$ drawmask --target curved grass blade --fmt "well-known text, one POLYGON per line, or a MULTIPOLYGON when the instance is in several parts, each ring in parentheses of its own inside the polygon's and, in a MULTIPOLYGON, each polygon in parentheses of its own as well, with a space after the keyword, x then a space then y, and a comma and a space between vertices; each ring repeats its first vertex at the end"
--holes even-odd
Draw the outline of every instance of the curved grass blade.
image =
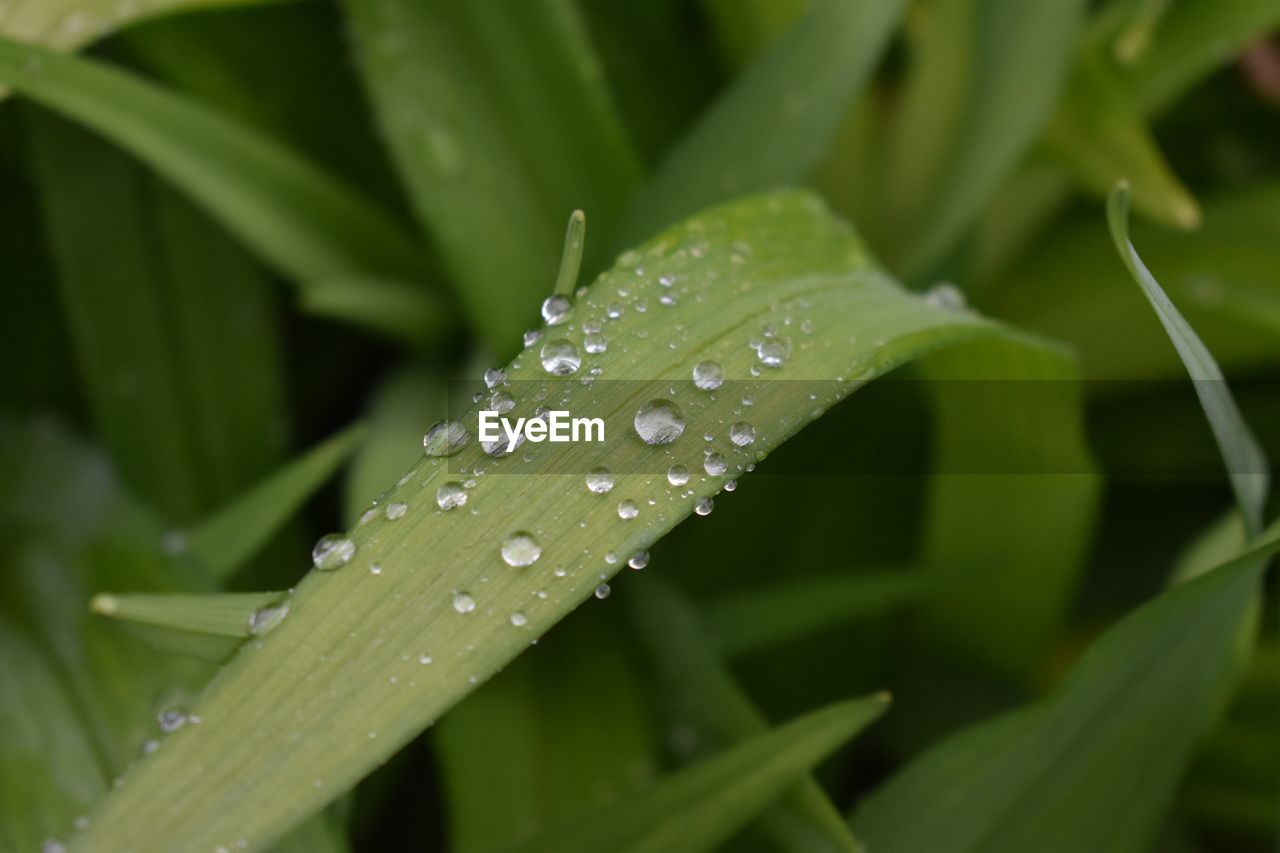
POLYGON ((1016 0, 941 0, 923 5, 913 21, 916 63, 902 95, 903 103, 891 136, 893 156, 886 178, 885 199, 897 233, 890 264, 913 280, 924 275, 953 247, 1041 130, 1067 77, 1084 6, 1080 0, 1060 0, 1032 5, 1016 0))
POLYGON ((212 514, 189 531, 186 550, 216 579, 225 580, 253 556, 287 521, 298 509, 337 469, 351 454, 367 432, 362 424, 355 424, 329 438, 212 514))
POLYGON ((698 764, 659 781, 648 790, 607 807, 574 824, 512 849, 521 853, 534 853, 571 850, 586 853, 610 851, 666 851, 670 853, 707 850, 725 841, 771 799, 820 760, 879 716, 889 704, 886 695, 836 704, 811 713, 726 750, 698 764))
POLYGON ((1261 531, 1269 486, 1270 467, 1262 448, 1244 420, 1232 397, 1220 368, 1199 337, 1178 311, 1142 261, 1129 238, 1128 223, 1129 196, 1127 186, 1121 184, 1113 192, 1108 203, 1108 221, 1114 243, 1125 265, 1155 311, 1190 375, 1224 460, 1232 486, 1250 538, 1256 538, 1261 531))
MULTIPOLYGON (((135 155, 209 211, 227 229, 304 289, 315 282, 334 287, 369 279, 385 282, 380 289, 397 288, 401 306, 424 300, 413 281, 424 274, 423 250, 386 214, 278 144, 210 110, 123 71, 92 60, 65 56, 47 49, 0 39, 0 79, 22 94, 98 132, 135 155)), ((380 330, 400 334, 405 320, 394 314, 355 318, 380 330)), ((359 294, 351 294, 350 300, 359 305, 359 294)))
POLYGON ((420 221, 434 234, 460 301, 492 350, 506 349, 537 316, 533 308, 546 293, 557 262, 555 251, 566 215, 582 207, 595 226, 611 222, 636 179, 639 165, 605 91, 576 7, 565 0, 526 0, 475 4, 459 0, 349 0, 345 5, 355 33, 359 67, 420 221))
MULTIPOLYGON (((646 645, 660 677, 664 696, 671 697, 677 715, 676 724, 690 727, 702 751, 728 748, 768 731, 766 718, 754 706, 720 661, 691 604, 658 578, 648 578, 633 591, 632 611, 641 641, 646 645)), ((820 784, 812 776, 804 777, 758 815, 759 826, 780 849, 818 853, 822 851, 858 851, 860 847, 820 784)))
POLYGON ((926 752, 860 805, 851 822, 870 849, 894 853, 945 849, 956 853, 1018 851, 1138 850, 1149 846, 1195 743, 1210 720, 1230 670, 1242 621, 1257 598, 1265 559, 1280 550, 1279 527, 1263 545, 1193 581, 1171 588, 1120 621, 1091 646, 1049 699, 969 728, 926 752))
POLYGON ((704 207, 739 195, 802 181, 816 168, 834 139, 847 110, 885 48, 905 5, 901 0, 822 0, 751 64, 667 156, 648 183, 635 196, 620 227, 618 245, 625 246, 648 237, 653 232, 704 207), (758 132, 763 116, 783 116, 768 135, 758 132))
MULTIPOLYGON (((529 645, 619 568, 615 555, 641 551, 712 497, 719 488, 859 385, 923 353, 1011 333, 973 313, 944 310, 900 289, 874 267, 852 235, 812 195, 792 192, 745 199, 706 212, 629 253, 578 298, 571 322, 552 327, 505 369, 519 411, 531 415, 539 400, 559 393, 566 409, 610 422, 614 442, 546 445, 494 460, 473 440, 452 457, 423 458, 385 498, 406 507, 402 515, 373 517, 347 534, 355 550, 345 569, 313 572, 298 585, 287 619, 266 636, 245 644, 199 703, 202 726, 180 730, 100 804, 89 828, 72 843, 83 848, 266 843, 335 798, 529 645), (723 430, 740 398, 729 386, 713 396, 691 386, 691 367, 704 360, 718 361, 729 380, 751 388, 756 439, 748 448, 730 442, 723 430), (576 347, 583 325, 602 326, 608 349, 583 357, 579 377, 601 368, 607 383, 549 377, 541 351, 559 335, 576 347), (669 445, 648 445, 637 436, 632 422, 643 403, 670 395, 675 387, 690 434, 669 445), (725 469, 673 487, 662 474, 672 463, 701 467, 706 446, 725 455, 725 469), (517 531, 527 531, 541 544, 537 561, 522 570, 504 562, 500 546, 517 531), (604 461, 615 474, 615 489, 606 497, 583 488, 582 472, 604 461), (437 508, 438 489, 449 481, 462 484, 469 498, 464 511, 437 508), (750 344, 767 331, 777 339, 764 350, 779 366, 753 378, 763 362, 750 344), (712 444, 690 438, 714 425, 719 438, 712 444), (635 501, 637 518, 618 511, 622 500, 635 501)), ((478 406, 463 418, 474 425, 478 406)))
POLYGON ((243 639, 255 633, 266 633, 265 617, 255 622, 255 615, 268 608, 276 608, 285 598, 285 592, 251 592, 247 593, 217 593, 195 594, 173 593, 98 593, 89 603, 89 610, 98 615, 134 623, 190 633, 243 639))

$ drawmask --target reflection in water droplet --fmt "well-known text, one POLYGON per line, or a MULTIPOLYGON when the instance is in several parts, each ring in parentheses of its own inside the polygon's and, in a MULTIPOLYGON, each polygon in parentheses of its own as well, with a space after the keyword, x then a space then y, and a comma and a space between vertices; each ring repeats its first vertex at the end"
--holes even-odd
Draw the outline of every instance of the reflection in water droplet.
POLYGON ((577 371, 581 364, 581 357, 575 345, 564 339, 557 339, 547 343, 542 347, 540 355, 542 365, 545 371, 554 376, 564 376, 569 375, 577 371))
POLYGON ((542 551, 541 547, 530 533, 523 531, 518 531, 506 537, 501 546, 501 553, 503 561, 512 567, 525 567, 531 565, 539 559, 542 551))
POLYGON ((638 516, 639 512, 638 506, 630 498, 622 501, 618 504, 617 511, 620 518, 627 520, 632 519, 638 516))
POLYGON ((754 428, 750 423, 744 422, 737 422, 730 427, 729 434, 731 441, 736 445, 742 447, 749 446, 756 440, 756 436, 754 428))
POLYGON ((334 570, 350 562, 356 551, 356 545, 349 539, 340 534, 334 533, 322 537, 316 542, 312 552, 313 565, 320 570, 334 570))
POLYGON ((493 389, 506 383, 507 379, 506 372, 498 368, 488 368, 484 375, 484 380, 487 388, 493 389))
POLYGON ((723 475, 728 470, 728 464, 726 459, 721 454, 715 453, 708 455, 704 462, 704 470, 708 475, 717 476, 723 475))
POLYGON ((611 589, 609 585, 605 583, 602 583, 597 586, 594 592, 595 597, 602 600, 608 597, 611 593, 611 589))
POLYGON ((454 455, 462 449, 469 441, 470 437, 463 425, 456 421, 441 421, 433 426, 425 435, 423 441, 425 455, 435 457, 445 457, 454 455))
POLYGON ((698 389, 708 391, 718 389, 724 383, 724 372, 720 365, 713 361, 703 361, 693 367, 692 374, 693 382, 698 389))
POLYGON ((613 488, 615 480, 613 474, 603 467, 598 467, 590 470, 587 474, 585 480, 586 486, 589 491, 599 494, 604 494, 608 492, 613 488))
POLYGON ((436 495, 436 501, 439 508, 446 511, 465 505, 468 496, 463 485, 455 481, 449 481, 440 486, 436 495))
POLYGON ((685 417, 680 407, 672 401, 663 399, 655 399, 647 402, 640 407, 634 418, 634 427, 637 434, 646 444, 653 445, 667 444, 675 441, 681 436, 685 428, 685 417))
POLYGON ((667 475, 668 482, 672 485, 678 486, 683 485, 688 482, 690 474, 687 468, 681 465, 674 465, 669 468, 667 475))
POLYGON ((588 353, 595 354, 602 353, 607 350, 607 340, 603 335, 596 333, 591 333, 584 336, 584 348, 588 353))
POLYGON ((163 711, 157 716, 157 722, 161 731, 165 733, 170 733, 180 728, 188 722, 188 717, 185 711, 179 708, 171 708, 163 711))
POLYGON ((628 566, 633 569, 637 570, 645 568, 648 565, 650 557, 648 551, 639 551, 628 560, 628 566))
POLYGON ((710 514, 714 507, 714 503, 712 499, 708 497, 702 497, 696 503, 694 509, 695 513, 700 516, 705 516, 710 514))
POLYGON ((791 353, 791 347, 789 339, 783 338, 769 338, 760 343, 756 349, 759 360, 764 366, 774 368, 781 367, 789 357, 791 353))
POLYGON ((570 317, 572 313, 572 304, 566 296, 556 294, 546 298, 542 304, 541 309, 542 316, 547 324, 553 326, 565 323, 570 317))

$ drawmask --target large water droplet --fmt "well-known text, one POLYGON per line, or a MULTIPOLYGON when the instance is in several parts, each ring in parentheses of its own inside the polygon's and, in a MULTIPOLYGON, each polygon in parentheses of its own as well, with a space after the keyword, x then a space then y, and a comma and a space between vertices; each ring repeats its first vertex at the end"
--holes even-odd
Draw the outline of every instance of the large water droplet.
POLYGON ((553 326, 565 323, 570 317, 572 313, 572 303, 566 296, 556 294, 546 298, 542 304, 541 309, 542 316, 547 324, 553 326))
POLYGON ((599 494, 604 494, 610 491, 614 487, 615 479, 612 473, 603 467, 598 467, 590 470, 587 474, 585 480, 586 486, 589 491, 599 494))
POLYGON ((461 450, 471 439, 464 426, 456 421, 441 421, 433 426, 426 434, 423 439, 424 451, 427 456, 438 457, 452 456, 461 450))
POLYGON ((596 598, 602 600, 607 598, 611 593, 611 587, 606 583, 602 583, 596 587, 594 594, 596 598))
POLYGON ((602 334, 594 333, 585 334, 584 341, 584 348, 588 353, 595 354, 602 353, 607 350, 607 340, 602 334))
POLYGON ((728 464, 725 458, 721 454, 713 453, 706 457, 704 464, 704 469, 708 475, 715 476, 723 475, 728 470, 728 464))
POLYGON ((694 512, 700 516, 705 516, 710 514, 714 507, 714 503, 712 499, 708 497, 702 497, 695 503, 694 512))
POLYGON ((791 346, 788 338, 768 338, 755 347, 759 360, 764 366, 774 368, 781 367, 789 357, 791 353, 791 346))
POLYGON ((283 621, 289 610, 287 602, 281 604, 260 608, 251 615, 249 621, 249 631, 251 635, 260 636, 267 634, 283 621))
POLYGON ((736 445, 742 447, 749 446, 756 440, 756 436, 754 428, 750 423, 744 422, 739 422, 732 424, 729 430, 729 435, 732 442, 736 445))
POLYGON ((542 551, 541 547, 530 533, 523 531, 518 531, 508 536, 501 545, 501 555, 504 562, 513 567, 527 567, 538 560, 542 551))
POLYGON ((461 614, 471 613, 476 608, 476 601, 469 593, 463 592, 455 594, 452 605, 455 611, 461 614))
POLYGON ((653 445, 667 444, 675 441, 681 436, 685 428, 685 420, 683 412, 679 406, 670 400, 655 399, 647 402, 640 407, 634 418, 634 427, 637 434, 646 444, 653 445))
POLYGON ((693 367, 692 374, 693 381, 696 387, 702 390, 709 391, 719 388, 724 383, 724 372, 720 365, 713 361, 703 361, 693 367))
POLYGON ((437 491, 436 502, 440 509, 446 511, 465 505, 468 496, 465 488, 459 483, 455 481, 445 482, 437 491))
POLYGON ((674 465, 669 468, 667 475, 668 482, 672 485, 677 486, 681 486, 688 482, 690 475, 688 469, 681 465, 674 465))
POLYGON ((547 343, 542 347, 540 355, 543 368, 548 373, 554 376, 564 376, 569 375, 577 371, 581 364, 581 357, 576 346, 568 340, 562 339, 557 339, 547 343))
POLYGON ((617 512, 620 518, 627 520, 637 517, 639 513, 639 509, 635 502, 629 499, 621 501, 618 505, 617 512))
POLYGON ((353 557, 356 551, 356 546, 353 541, 340 534, 333 533, 322 537, 316 542, 312 552, 313 565, 320 570, 333 570, 347 564, 353 557))
POLYGON ((498 368, 488 368, 484 375, 484 380, 487 388, 493 389, 506 383, 507 377, 505 371, 498 368))
POLYGON ((633 569, 638 570, 645 568, 648 565, 650 557, 648 551, 639 551, 628 560, 628 566, 633 569))

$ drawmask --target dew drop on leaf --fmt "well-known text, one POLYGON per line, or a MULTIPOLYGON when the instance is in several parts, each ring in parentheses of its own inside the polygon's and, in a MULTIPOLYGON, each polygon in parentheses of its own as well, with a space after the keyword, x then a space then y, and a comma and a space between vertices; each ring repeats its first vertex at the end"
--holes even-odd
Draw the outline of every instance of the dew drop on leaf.
POLYGON ((709 454, 704 462, 704 469, 707 474, 713 476, 719 476, 724 474, 728 468, 727 460, 720 454, 716 453, 709 454))
POLYGON ((596 587, 594 594, 596 598, 602 600, 607 598, 611 594, 611 589, 609 585, 605 583, 602 583, 596 587))
POLYGON ((701 390, 710 391, 718 388, 724 383, 724 372, 721 366, 713 361, 703 361, 693 367, 692 376, 695 386, 701 390))
POLYGON ((464 505, 467 501, 467 493, 462 485, 455 481, 449 481, 440 486, 436 495, 436 502, 440 509, 447 511, 464 505))
POLYGON ((248 625, 250 634, 256 636, 261 636, 268 633, 282 622, 290 609, 287 604, 281 604, 264 607, 257 610, 250 616, 248 625))
POLYGON ((511 624, 516 627, 524 627, 528 622, 527 616, 523 612, 517 611, 512 614, 510 618, 511 624))
POLYGON ((619 517, 625 520, 633 519, 638 516, 639 512, 638 506, 630 498, 622 501, 618 504, 617 511, 619 517))
POLYGON ((767 367, 774 368, 781 367, 789 357, 791 353, 791 347, 789 339, 783 338, 768 338, 757 345, 756 350, 760 363, 767 367))
POLYGON ((397 520, 401 518, 406 514, 408 507, 404 502, 392 502, 387 505, 384 511, 385 515, 388 520, 397 520))
POLYGON ((441 421, 430 428, 424 437, 423 442, 425 455, 433 457, 445 457, 454 455, 462 449, 471 439, 464 426, 456 421, 441 421))
POLYGON ((572 313, 572 303, 567 297, 557 294, 549 297, 544 300, 541 307, 541 311, 543 318, 547 324, 553 326, 565 323, 570 317, 572 313))
POLYGON ((675 441, 681 436, 685 428, 685 417, 680 407, 672 401, 663 399, 655 399, 647 402, 640 407, 634 418, 634 427, 637 434, 646 444, 653 445, 667 444, 675 441))
POLYGON ((714 507, 714 503, 712 499, 708 497, 703 497, 697 501, 694 508, 694 512, 700 516, 705 516, 710 514, 714 507))
POLYGON ((598 467, 590 470, 587 474, 585 480, 586 486, 589 491, 598 494, 604 494, 610 491, 614 487, 615 479, 612 473, 603 467, 598 467))
POLYGON ((595 354, 602 353, 607 350, 607 340, 603 335, 596 333, 590 333, 584 336, 584 348, 588 353, 595 354))
POLYGON ((639 551, 628 560, 628 566, 633 569, 637 570, 645 568, 648 565, 650 557, 648 551, 639 551))
POLYGON ((554 376, 563 376, 570 375, 577 371, 581 364, 581 356, 576 346, 566 339, 557 339, 547 343, 542 347, 540 355, 542 366, 547 373, 554 376))
POLYGON ((667 479, 670 484, 676 486, 681 486, 688 482, 690 474, 687 468, 681 465, 673 465, 668 470, 667 475, 667 479))
POLYGON ((754 428, 750 423, 744 422, 737 422, 730 427, 729 434, 731 441, 736 445, 742 447, 748 446, 755 442, 756 436, 754 428))
POLYGON ((461 614, 471 613, 475 608, 476 604, 475 599, 468 593, 463 592, 455 594, 453 601, 453 607, 455 611, 461 614))
POLYGON ((356 546, 353 541, 340 534, 333 533, 323 536, 316 543, 312 551, 312 558, 315 568, 321 570, 335 570, 350 562, 356 551, 356 546))
POLYGON ((532 535, 525 531, 518 531, 509 535, 503 542, 501 546, 501 555, 504 562, 513 567, 525 567, 531 565, 539 559, 542 551, 541 547, 532 535))
POLYGON ((157 716, 157 722, 161 731, 165 733, 170 733, 180 728, 188 722, 188 716, 184 710, 177 708, 171 708, 163 711, 157 716))

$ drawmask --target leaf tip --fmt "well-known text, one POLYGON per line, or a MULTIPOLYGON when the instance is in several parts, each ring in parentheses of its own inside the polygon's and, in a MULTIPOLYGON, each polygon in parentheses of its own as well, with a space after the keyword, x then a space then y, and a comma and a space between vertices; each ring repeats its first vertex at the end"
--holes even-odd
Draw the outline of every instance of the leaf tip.
POLYGON ((93 596, 88 605, 90 612, 104 616, 113 616, 117 614, 119 610, 119 600, 115 595, 107 593, 100 593, 93 596))

